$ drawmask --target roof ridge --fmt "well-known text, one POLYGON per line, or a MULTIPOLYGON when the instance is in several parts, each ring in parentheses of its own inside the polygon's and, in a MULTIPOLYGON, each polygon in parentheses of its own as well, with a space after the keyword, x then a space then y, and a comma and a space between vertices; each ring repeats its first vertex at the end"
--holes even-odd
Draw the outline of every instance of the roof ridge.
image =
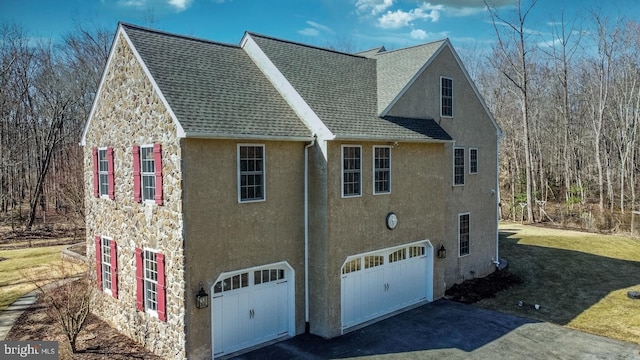
POLYGON ((225 43, 202 38, 193 36, 182 35, 180 34, 163 31, 151 28, 124 22, 120 21, 118 25, 126 28, 130 28, 151 33, 189 40, 210 44, 236 48, 240 49, 240 46, 236 44, 225 43))
POLYGON ((367 57, 355 54, 340 51, 313 45, 293 41, 284 39, 277 38, 275 37, 253 32, 246 31, 247 34, 272 40, 291 44, 319 50, 330 52, 338 54, 343 55, 365 59, 369 59, 367 57))
POLYGON ((391 50, 388 50, 384 52, 381 52, 375 55, 385 55, 387 54, 405 50, 412 49, 424 46, 436 44, 436 43, 441 42, 443 43, 448 41, 448 38, 443 38, 445 39, 442 39, 426 43, 419 44, 403 48, 391 50))

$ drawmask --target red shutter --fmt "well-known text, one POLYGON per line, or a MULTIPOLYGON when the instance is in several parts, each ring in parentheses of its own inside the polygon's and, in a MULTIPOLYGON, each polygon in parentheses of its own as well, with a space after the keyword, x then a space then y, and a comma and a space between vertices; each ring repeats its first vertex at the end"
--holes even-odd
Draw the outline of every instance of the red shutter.
POLYGON ((98 157, 98 149, 94 147, 92 150, 93 164, 93 173, 94 177, 93 182, 93 192, 95 197, 99 197, 100 196, 99 191, 99 175, 98 168, 99 170, 98 157))
POLYGON ((162 159, 161 144, 154 144, 153 152, 154 154, 155 176, 155 201, 157 205, 163 205, 163 194, 162 189, 163 191, 162 180, 162 159))
POLYGON ((135 202, 141 202, 142 199, 141 194, 141 180, 140 165, 141 167, 140 158, 140 147, 137 145, 133 145, 133 172, 134 180, 133 178, 134 194, 134 198, 135 202))
POLYGON ((110 199, 115 199, 114 178, 114 161, 113 148, 108 146, 107 150, 108 172, 108 194, 110 199))
POLYGON ((102 277, 101 256, 101 237, 99 236, 95 236, 95 242, 96 264, 96 281, 98 289, 102 290, 102 277))
POLYGON ((142 249, 136 248, 135 252, 136 252, 135 256, 136 266, 136 289, 137 309, 144 312, 144 288, 143 269, 144 263, 143 265, 143 260, 142 249))
POLYGON ((118 298, 118 294, 117 271, 117 245, 115 241, 111 240, 110 244, 111 260, 111 286, 112 296, 117 299, 118 298))
POLYGON ((161 321, 166 322, 166 297, 165 274, 165 267, 164 256, 159 253, 156 256, 158 276, 158 317, 161 321))

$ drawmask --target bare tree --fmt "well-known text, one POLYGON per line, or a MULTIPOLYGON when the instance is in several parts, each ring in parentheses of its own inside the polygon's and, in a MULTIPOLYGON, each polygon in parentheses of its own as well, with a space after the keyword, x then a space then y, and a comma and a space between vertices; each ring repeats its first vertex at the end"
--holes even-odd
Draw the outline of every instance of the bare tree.
POLYGON ((520 105, 523 145, 525 161, 527 222, 534 222, 532 206, 533 197, 532 190, 532 158, 531 154, 529 106, 529 61, 530 53, 532 49, 528 41, 529 30, 525 27, 527 18, 538 0, 531 0, 530 5, 523 9, 521 1, 517 2, 517 19, 512 22, 508 21, 499 14, 496 8, 491 7, 486 0, 483 0, 490 14, 498 42, 496 52, 507 66, 499 69, 503 75, 514 85, 520 105))
POLYGON ((45 303, 47 313, 61 329, 66 337, 68 347, 72 353, 77 353, 76 341, 79 334, 83 328, 90 311, 90 302, 94 292, 94 287, 89 277, 87 269, 79 274, 78 267, 85 266, 62 260, 50 270, 49 276, 45 279, 38 278, 32 273, 27 273, 23 276, 36 286, 45 303))

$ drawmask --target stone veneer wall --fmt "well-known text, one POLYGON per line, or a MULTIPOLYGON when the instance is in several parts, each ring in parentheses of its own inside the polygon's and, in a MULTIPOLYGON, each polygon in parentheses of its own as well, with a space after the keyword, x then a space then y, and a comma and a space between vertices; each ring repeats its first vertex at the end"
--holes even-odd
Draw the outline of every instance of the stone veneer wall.
POLYGON ((183 243, 181 152, 180 141, 176 135, 176 128, 170 116, 123 36, 119 35, 115 50, 86 137, 86 145, 84 151, 84 173, 87 239, 87 257, 95 270, 95 253, 94 236, 101 235, 113 238, 117 245, 118 281, 119 298, 115 299, 106 293, 97 292, 93 304, 93 312, 123 333, 137 341, 156 354, 172 359, 186 359, 185 348, 184 260, 183 243), (154 249, 165 255, 166 307, 167 321, 163 322, 151 315, 136 310, 135 247, 154 249), (153 143, 162 143, 162 160, 164 205, 135 203, 133 191, 133 161, 132 148, 134 144, 143 145, 153 143), (114 148, 115 190, 115 200, 93 197, 93 179, 92 148, 110 146, 114 148))

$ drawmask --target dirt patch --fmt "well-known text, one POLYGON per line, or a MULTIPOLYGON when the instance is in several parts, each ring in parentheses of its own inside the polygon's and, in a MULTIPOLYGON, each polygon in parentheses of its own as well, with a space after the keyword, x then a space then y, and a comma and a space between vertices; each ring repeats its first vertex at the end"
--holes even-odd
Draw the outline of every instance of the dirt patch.
POLYGON ((101 359, 163 359, 149 352, 140 345, 129 338, 119 333, 113 328, 93 314, 89 314, 85 326, 78 336, 77 344, 78 352, 72 356, 67 347, 64 334, 49 316, 44 302, 40 298, 19 317, 5 339, 8 340, 23 341, 36 340, 59 341, 60 360, 69 359, 94 360, 101 359))
POLYGON ((472 304, 487 298, 494 298, 498 292, 514 287, 522 283, 522 279, 505 269, 496 271, 486 277, 467 280, 459 284, 453 286, 445 292, 445 296, 449 299, 466 304, 472 304))

